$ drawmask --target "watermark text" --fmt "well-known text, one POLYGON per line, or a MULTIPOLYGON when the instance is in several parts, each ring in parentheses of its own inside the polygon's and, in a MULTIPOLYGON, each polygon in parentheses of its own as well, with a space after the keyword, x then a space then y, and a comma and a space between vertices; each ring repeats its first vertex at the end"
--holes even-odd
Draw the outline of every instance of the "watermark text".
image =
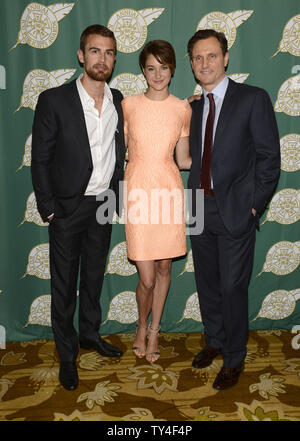
MULTIPOLYGON (((123 181, 119 183, 119 193, 120 197, 118 211, 119 213, 123 213, 119 220, 120 225, 128 223, 134 225, 180 225, 185 224, 186 228, 186 235, 197 235, 202 233, 204 225, 204 197, 203 190, 199 189, 192 190, 176 188, 172 189, 163 188, 155 188, 148 190, 141 188, 132 188, 128 191, 127 182, 123 181)), ((99 224, 113 223, 113 216, 116 209, 117 199, 113 190, 110 189, 98 195, 96 199, 101 202, 96 215, 99 224)))

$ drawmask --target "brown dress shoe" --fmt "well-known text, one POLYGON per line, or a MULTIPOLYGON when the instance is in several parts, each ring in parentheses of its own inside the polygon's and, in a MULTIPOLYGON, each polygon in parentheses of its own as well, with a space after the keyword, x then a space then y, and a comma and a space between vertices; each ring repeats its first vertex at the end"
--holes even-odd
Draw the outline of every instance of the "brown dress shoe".
POLYGON ((212 347, 205 347, 203 350, 196 355, 192 363, 192 366, 199 369, 207 367, 211 364, 214 358, 221 354, 221 351, 212 347))
POLYGON ((224 390, 233 387, 238 381, 240 375, 243 370, 244 366, 243 364, 235 368, 228 368, 223 366, 221 370, 218 374, 213 384, 213 388, 217 389, 218 390, 224 390))

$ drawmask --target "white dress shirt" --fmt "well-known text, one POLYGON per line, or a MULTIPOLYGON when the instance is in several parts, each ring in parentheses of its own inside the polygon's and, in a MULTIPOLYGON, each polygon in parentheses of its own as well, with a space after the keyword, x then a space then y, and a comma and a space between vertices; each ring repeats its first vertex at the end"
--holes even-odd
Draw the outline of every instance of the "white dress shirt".
POLYGON ((84 88, 81 82, 82 74, 75 80, 82 105, 85 119, 93 163, 93 169, 91 177, 86 190, 85 195, 96 195, 108 189, 114 171, 116 159, 115 150, 115 134, 117 127, 118 119, 118 115, 113 102, 113 97, 109 86, 105 83, 103 102, 100 116, 98 111, 95 107, 95 101, 87 92, 84 88))
MULTIPOLYGON (((214 140, 217 124, 226 91, 228 86, 229 80, 226 75, 223 80, 210 92, 206 91, 203 87, 204 103, 203 111, 202 128, 202 156, 203 154, 204 146, 204 142, 206 123, 209 111, 209 100, 207 97, 207 93, 213 93, 213 96, 215 104, 215 115, 213 131, 213 140, 214 140)), ((212 181, 212 189, 213 187, 213 179, 212 181)))

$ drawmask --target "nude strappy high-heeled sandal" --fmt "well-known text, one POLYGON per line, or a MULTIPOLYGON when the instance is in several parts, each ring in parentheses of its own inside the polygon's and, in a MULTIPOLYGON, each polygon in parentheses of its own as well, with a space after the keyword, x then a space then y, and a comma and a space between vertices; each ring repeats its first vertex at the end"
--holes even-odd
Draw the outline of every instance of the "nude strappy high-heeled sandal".
MULTIPOLYGON (((145 345, 145 349, 141 348, 142 347, 136 346, 134 345, 132 348, 133 353, 135 354, 137 358, 141 358, 145 357, 146 353, 146 347, 145 345)), ((137 325, 136 332, 136 336, 137 334, 139 329, 143 329, 148 330, 148 328, 146 327, 141 326, 137 325)))
MULTIPOLYGON (((146 353, 146 359, 149 363, 153 363, 158 360, 160 356, 160 352, 158 351, 154 351, 152 352, 146 353), (153 358, 154 356, 154 360, 153 358)), ((150 335, 154 335, 157 336, 159 335, 160 327, 160 325, 157 329, 153 329, 151 325, 153 324, 151 322, 148 326, 148 332, 147 337, 149 341, 150 335)))

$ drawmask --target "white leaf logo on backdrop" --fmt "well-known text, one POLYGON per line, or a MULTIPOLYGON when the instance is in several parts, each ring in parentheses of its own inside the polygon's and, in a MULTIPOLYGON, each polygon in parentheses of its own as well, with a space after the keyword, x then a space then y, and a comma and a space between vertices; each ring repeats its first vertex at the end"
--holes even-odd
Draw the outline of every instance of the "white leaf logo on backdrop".
POLYGON ((107 268, 105 274, 117 274, 123 276, 131 276, 137 272, 136 267, 129 262, 127 258, 127 250, 126 243, 125 241, 118 244, 114 247, 110 253, 107 268))
POLYGON ((122 211, 121 216, 120 218, 115 210, 114 212, 112 222, 112 224, 116 224, 116 223, 120 224, 124 224, 125 222, 125 211, 123 207, 122 211))
POLYGON ((186 272, 194 272, 194 265, 193 261, 192 250, 190 250, 187 256, 186 262, 183 271, 176 277, 178 277, 185 273, 186 272))
POLYGON ((300 116, 300 75, 296 75, 291 77, 284 82, 280 87, 274 109, 277 112, 282 112, 290 116, 300 116))
POLYGON ((112 15, 108 22, 107 27, 113 31, 117 41, 117 50, 124 53, 131 53, 140 49, 146 41, 148 32, 147 26, 157 19, 163 12, 165 8, 148 8, 137 11, 133 9, 128 8, 119 10, 112 15))
POLYGON ((292 172, 300 170, 300 135, 292 133, 285 136, 280 140, 281 150, 281 169, 287 172, 292 172))
POLYGON ((26 327, 30 324, 36 324, 44 326, 51 326, 51 295, 42 295, 35 299, 32 303, 30 307, 30 312, 27 323, 24 327, 26 327))
POLYGON ((223 12, 218 11, 212 12, 204 16, 199 22, 197 26, 196 31, 200 29, 213 29, 219 32, 223 32, 227 38, 228 44, 228 50, 231 48, 235 41, 238 27, 247 20, 248 20, 254 11, 252 10, 238 10, 227 14, 223 12))
POLYGON ((185 319, 190 319, 194 320, 198 322, 202 322, 201 312, 200 312, 198 295, 196 291, 195 293, 194 293, 188 297, 182 318, 176 323, 179 323, 185 319))
POLYGON ((106 323, 109 320, 114 320, 120 323, 125 324, 135 323, 138 319, 138 312, 135 292, 131 291, 126 291, 121 293, 120 293, 114 297, 110 303, 109 310, 106 320, 102 324, 106 323))
POLYGON ((110 83, 110 87, 118 89, 125 97, 127 96, 144 93, 147 89, 147 82, 142 74, 137 75, 130 73, 123 73, 116 76, 110 83))
POLYGON ((35 246, 30 252, 28 258, 28 262, 26 271, 22 278, 24 278, 28 274, 36 277, 42 279, 50 279, 49 255, 49 243, 45 243, 35 246))
POLYGON ((272 246, 269 250, 267 254, 265 262, 262 270, 256 277, 260 276, 264 272, 271 272, 276 275, 283 276, 289 274, 295 270, 298 266, 300 262, 300 242, 281 241, 272 246))
POLYGON ((300 57, 300 13, 290 19, 285 26, 283 32, 281 41, 275 54, 271 58, 275 57, 279 52, 288 52, 292 55, 300 57))
POLYGON ((19 226, 20 226, 25 222, 32 222, 39 226, 47 226, 50 224, 47 222, 43 222, 43 221, 37 209, 36 200, 34 192, 32 192, 29 196, 26 203, 26 210, 23 221, 21 222, 19 226))
POLYGON ((288 291, 284 290, 278 290, 271 293, 267 295, 263 302, 260 310, 256 317, 251 321, 254 321, 258 318, 265 318, 273 320, 278 320, 286 318, 294 312, 296 305, 296 301, 300 299, 300 288, 295 290, 288 291))
POLYGON ((60 3, 47 6, 37 3, 31 3, 25 8, 20 21, 20 29, 17 42, 10 50, 12 50, 19 44, 27 44, 35 48, 42 49, 47 48, 52 45, 58 36, 59 28, 58 22, 70 13, 75 3, 60 3))
POLYGON ((18 111, 23 107, 28 107, 34 111, 38 100, 39 94, 45 90, 62 85, 69 79, 73 76, 77 69, 60 69, 49 72, 41 69, 36 69, 29 72, 25 78, 23 85, 23 93, 20 101, 20 105, 14 113, 18 111))
POLYGON ((25 143, 25 145, 22 163, 18 168, 16 171, 17 172, 23 168, 23 166, 31 167, 31 150, 32 138, 32 134, 30 134, 27 139, 25 143))
MULTIPOLYGON (((249 73, 234 73, 236 74, 231 74, 227 76, 236 82, 240 83, 244 83, 248 77, 249 75, 249 73)), ((195 87, 194 92, 194 94, 202 94, 202 88, 199 84, 195 87)))
POLYGON ((300 190, 289 188, 285 188, 274 195, 271 201, 265 220, 260 224, 262 225, 267 221, 271 222, 274 221, 281 224, 286 225, 292 224, 296 222, 300 219, 300 190))

